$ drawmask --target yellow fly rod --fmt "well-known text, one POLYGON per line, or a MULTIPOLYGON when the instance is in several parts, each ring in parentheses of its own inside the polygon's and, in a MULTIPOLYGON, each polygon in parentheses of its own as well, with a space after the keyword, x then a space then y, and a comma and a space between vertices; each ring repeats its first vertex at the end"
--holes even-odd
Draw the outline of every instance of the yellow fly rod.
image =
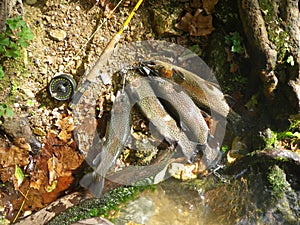
POLYGON ((119 41, 123 32, 127 27, 133 16, 138 9, 141 4, 142 4, 143 0, 139 0, 124 23, 123 24, 119 31, 114 36, 110 41, 106 47, 104 49, 99 58, 92 69, 90 70, 85 79, 85 80, 82 85, 78 89, 74 95, 71 103, 70 105, 71 109, 73 105, 77 104, 80 98, 89 85, 101 72, 101 68, 103 68, 103 65, 107 64, 107 62, 112 53, 113 52, 116 45, 119 41))

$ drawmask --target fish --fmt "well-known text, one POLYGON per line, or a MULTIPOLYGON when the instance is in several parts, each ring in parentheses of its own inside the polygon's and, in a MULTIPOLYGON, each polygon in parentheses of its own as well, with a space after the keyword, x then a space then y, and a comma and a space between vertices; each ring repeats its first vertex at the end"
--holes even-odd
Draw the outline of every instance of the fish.
POLYGON ((207 144, 207 140, 209 135, 209 128, 201 113, 200 109, 196 106, 194 102, 181 86, 171 80, 169 80, 159 77, 153 77, 150 82, 151 86, 158 98, 162 99, 168 103, 168 105, 170 104, 172 109, 176 111, 175 113, 178 114, 180 124, 184 131, 189 134, 188 136, 191 141, 197 142, 203 145, 207 144))
POLYGON ((241 116, 234 112, 227 103, 224 95, 219 86, 215 83, 206 80, 194 73, 178 66, 158 60, 154 60, 151 67, 159 71, 162 71, 160 74, 182 86, 187 93, 192 99, 198 107, 211 111, 219 116, 228 120, 233 123, 237 123, 241 120, 241 116))
POLYGON ((180 125, 184 131, 188 136, 189 140, 199 143, 202 147, 198 149, 202 151, 202 161, 205 165, 207 169, 214 166, 219 162, 221 158, 221 153, 219 147, 212 148, 207 141, 210 139, 215 138, 210 134, 210 130, 200 110, 194 102, 181 86, 171 80, 169 80, 159 77, 153 77, 150 81, 151 86, 158 98, 162 99, 168 102, 172 109, 175 110, 179 117, 180 125))
POLYGON ((131 105, 128 96, 125 91, 118 91, 116 97, 115 101, 112 108, 111 115, 110 124, 108 129, 106 141, 104 143, 101 151, 95 158, 93 163, 95 166, 95 170, 92 172, 85 175, 80 181, 80 185, 90 190, 90 191, 95 197, 100 198, 102 194, 106 175, 111 168, 116 162, 126 143, 130 133, 130 119, 131 105))
POLYGON ((151 163, 150 165, 142 166, 129 166, 125 167, 121 170, 120 170, 108 175, 108 179, 116 183, 126 185, 137 185, 144 181, 148 184, 155 184, 159 183, 168 178, 167 172, 168 166, 175 160, 173 158, 176 152, 169 148, 161 151, 158 155, 151 163))
POLYGON ((148 119, 150 121, 150 125, 153 125, 158 132, 158 133, 162 135, 167 142, 172 145, 178 145, 186 158, 188 162, 193 162, 198 152, 199 148, 199 143, 197 143, 190 141, 186 134, 178 127, 176 122, 167 112, 162 104, 157 97, 155 93, 150 85, 151 81, 146 77, 142 77, 135 72, 129 71, 128 72, 129 85, 126 85, 125 90, 128 94, 133 104, 137 104, 141 110, 148 119))

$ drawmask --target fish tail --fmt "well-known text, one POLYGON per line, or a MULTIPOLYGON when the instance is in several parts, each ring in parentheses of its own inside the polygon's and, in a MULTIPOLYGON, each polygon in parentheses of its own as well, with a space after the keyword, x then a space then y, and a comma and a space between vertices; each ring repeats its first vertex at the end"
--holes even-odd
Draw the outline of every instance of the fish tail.
POLYGON ((89 189, 89 190, 95 197, 100 198, 102 194, 104 185, 104 177, 98 175, 93 172, 94 173, 89 173, 84 176, 80 181, 80 185, 85 188, 89 189))
POLYGON ((242 118, 241 117, 240 115, 231 109, 230 110, 227 116, 228 121, 232 123, 232 124, 236 124, 240 122, 242 118))
POLYGON ((222 153, 219 148, 211 148, 208 144, 203 148, 202 153, 202 161, 205 165, 207 169, 210 169, 214 167, 221 161, 222 157, 222 153))

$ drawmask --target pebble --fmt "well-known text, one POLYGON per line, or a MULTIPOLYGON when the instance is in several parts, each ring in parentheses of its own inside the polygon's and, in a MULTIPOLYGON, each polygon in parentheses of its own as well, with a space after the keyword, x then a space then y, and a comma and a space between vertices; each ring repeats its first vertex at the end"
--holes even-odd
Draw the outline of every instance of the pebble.
POLYGON ((35 127, 33 131, 34 134, 40 136, 45 136, 46 134, 46 133, 43 129, 39 127, 35 127))
POLYGON ((31 5, 35 5, 33 4, 37 3, 37 0, 26 0, 26 2, 25 0, 26 4, 31 5))
POLYGON ((43 67, 40 67, 39 70, 40 73, 43 74, 47 74, 48 73, 47 68, 43 67))
POLYGON ((52 38, 57 41, 62 41, 66 38, 67 34, 64 30, 58 29, 54 29, 56 30, 51 30, 49 33, 52 38))
POLYGON ((35 96, 35 95, 30 89, 24 88, 22 89, 26 95, 30 98, 34 98, 35 96))

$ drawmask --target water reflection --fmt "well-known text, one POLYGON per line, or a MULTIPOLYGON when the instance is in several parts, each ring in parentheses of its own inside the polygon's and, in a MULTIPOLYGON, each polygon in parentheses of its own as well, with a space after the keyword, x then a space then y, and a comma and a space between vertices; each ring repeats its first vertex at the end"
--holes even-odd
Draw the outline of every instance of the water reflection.
POLYGON ((217 177, 213 175, 202 179, 198 179, 190 182, 182 182, 172 179, 170 179, 158 185, 157 190, 153 192, 149 190, 143 192, 139 198, 122 208, 119 218, 116 219, 116 224, 124 224, 130 221, 141 224, 157 225, 166 224, 206 225, 225 224, 258 224, 262 225, 277 224, 300 224, 300 191, 293 190, 293 186, 289 182, 289 176, 286 177, 282 168, 283 174, 281 178, 281 184, 277 183, 274 185, 283 185, 276 191, 270 184, 269 178, 270 170, 274 167, 266 163, 249 167, 245 169, 238 175, 227 176, 230 182, 223 182, 217 177))

